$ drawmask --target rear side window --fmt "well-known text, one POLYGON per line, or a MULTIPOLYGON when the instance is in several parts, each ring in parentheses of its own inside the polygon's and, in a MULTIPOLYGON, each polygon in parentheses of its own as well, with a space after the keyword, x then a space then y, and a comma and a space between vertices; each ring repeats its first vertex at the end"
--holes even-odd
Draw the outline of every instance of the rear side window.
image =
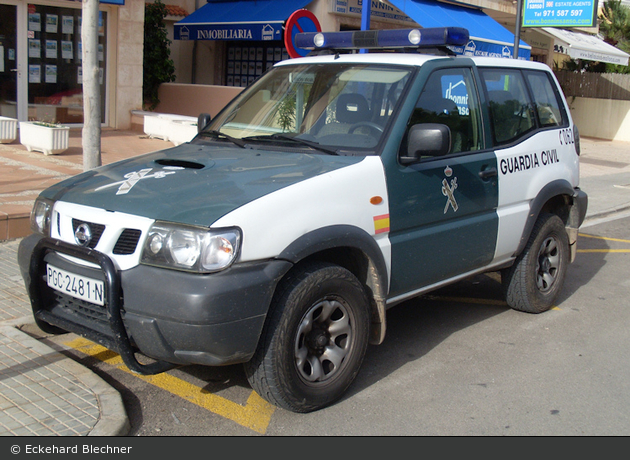
POLYGON ((535 107, 541 126, 545 127, 560 126, 564 125, 564 118, 557 92, 554 91, 555 85, 550 81, 550 77, 547 73, 539 71, 526 71, 525 74, 533 94, 535 107))
POLYGON ((505 69, 480 69, 481 74, 487 97, 492 127, 493 138, 495 145, 499 145, 512 143, 538 129, 560 126, 566 125, 566 117, 562 109, 561 101, 553 83, 546 72, 533 70, 505 69))
POLYGON ((493 130, 493 136, 495 144, 503 144, 512 142, 536 128, 535 119, 525 81, 521 71, 514 69, 483 69, 481 73, 486 91, 493 130))

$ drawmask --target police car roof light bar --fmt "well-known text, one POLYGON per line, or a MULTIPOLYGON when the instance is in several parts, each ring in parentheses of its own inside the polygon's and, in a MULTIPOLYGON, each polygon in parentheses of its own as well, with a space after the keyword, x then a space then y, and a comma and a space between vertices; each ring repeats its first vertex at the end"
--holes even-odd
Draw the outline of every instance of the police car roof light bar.
POLYGON ((450 45, 457 46, 464 46, 469 41, 469 33, 467 29, 455 27, 442 27, 438 28, 404 29, 356 31, 330 32, 318 32, 298 33, 295 37, 295 46, 304 49, 316 50, 335 49, 422 48, 431 48, 450 45))

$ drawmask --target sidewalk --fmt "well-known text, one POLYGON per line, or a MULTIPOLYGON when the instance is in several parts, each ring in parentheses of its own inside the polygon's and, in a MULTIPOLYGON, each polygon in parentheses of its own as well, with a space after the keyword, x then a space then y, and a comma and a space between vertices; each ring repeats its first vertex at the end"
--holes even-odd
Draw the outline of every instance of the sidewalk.
MULTIPOLYGON (((38 152, 29 152, 18 143, 0 144, 0 436, 123 436, 129 433, 130 425, 119 393, 85 367, 28 335, 20 327, 32 323, 30 305, 17 265, 17 249, 20 238, 30 233, 28 218, 34 199, 43 188, 82 171, 81 129, 71 131, 70 148, 60 155, 46 156, 38 152)), ((605 141, 594 139, 582 139, 581 172, 581 188, 589 194, 587 221, 591 222, 616 212, 630 210, 630 143, 605 141)), ((148 138, 142 132, 105 130, 102 134, 102 163, 106 164, 132 156, 172 146, 170 142, 148 138)))
MULTIPOLYGON (((129 433, 130 425, 120 394, 112 387, 90 370, 24 332, 22 326, 33 323, 29 301, 17 266, 17 250, 20 238, 29 234, 29 215, 34 200, 41 190, 63 179, 82 172, 81 129, 71 129, 69 149, 61 154, 48 156, 38 152, 29 152, 16 141, 11 144, 0 144, 0 436, 123 436, 129 433)), ((103 130, 101 146, 103 164, 172 146, 170 142, 149 138, 142 132, 103 130)))

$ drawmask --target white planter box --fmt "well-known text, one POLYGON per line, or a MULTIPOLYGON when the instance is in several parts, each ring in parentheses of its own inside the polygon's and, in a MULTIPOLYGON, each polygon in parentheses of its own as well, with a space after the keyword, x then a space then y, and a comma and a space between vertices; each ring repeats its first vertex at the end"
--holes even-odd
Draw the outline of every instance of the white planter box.
POLYGON ((169 140, 176 146, 190 141, 193 137, 197 135, 198 131, 197 121, 175 120, 171 120, 169 128, 170 132, 170 136, 169 140))
POLYGON ((162 140, 169 141, 167 127, 169 123, 168 119, 158 114, 153 115, 144 115, 144 133, 148 135, 151 138, 164 139, 162 140))
POLYGON ((14 141, 17 137, 17 119, 0 116, 0 143, 10 143, 14 141))
POLYGON ((20 139, 20 143, 26 147, 28 151, 40 151, 47 155, 60 153, 68 149, 69 143, 69 127, 66 126, 52 127, 40 125, 35 122, 19 122, 20 139))
POLYGON ((196 118, 188 116, 173 114, 155 113, 157 114, 145 114, 144 119, 144 132, 151 138, 155 138, 162 139, 166 141, 172 141, 178 145, 178 143, 186 142, 192 138, 184 140, 190 130, 185 128, 181 130, 181 123, 190 124, 198 122, 196 118))

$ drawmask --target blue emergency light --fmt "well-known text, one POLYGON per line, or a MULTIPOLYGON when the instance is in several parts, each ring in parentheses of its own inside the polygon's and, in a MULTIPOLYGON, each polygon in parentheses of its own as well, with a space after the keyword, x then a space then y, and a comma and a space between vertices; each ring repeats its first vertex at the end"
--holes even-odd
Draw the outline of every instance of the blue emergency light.
POLYGON ((456 27, 440 27, 438 28, 405 29, 355 31, 329 32, 315 32, 299 33, 295 35, 295 46, 304 49, 316 50, 335 49, 376 49, 381 48, 385 49, 398 48, 431 48, 450 45, 457 46, 463 46, 469 42, 469 33, 467 29, 456 27))

